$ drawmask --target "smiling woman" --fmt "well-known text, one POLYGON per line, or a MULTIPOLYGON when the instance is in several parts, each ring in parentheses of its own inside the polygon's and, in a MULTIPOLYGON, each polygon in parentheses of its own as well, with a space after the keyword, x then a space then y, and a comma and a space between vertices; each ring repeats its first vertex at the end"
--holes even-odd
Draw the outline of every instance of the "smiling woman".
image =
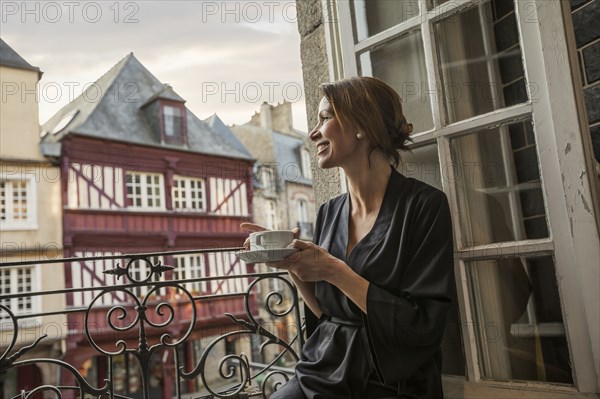
POLYGON ((348 192, 329 201, 319 208, 313 243, 295 239, 291 246, 299 250, 294 255, 268 265, 289 271, 310 310, 307 315, 309 337, 304 347, 293 378, 270 398, 388 398, 393 397, 442 398, 440 348, 447 313, 452 301, 453 244, 450 213, 446 197, 442 191, 399 173, 391 166, 399 163, 398 149, 404 149, 413 127, 405 120, 399 95, 386 84, 376 78, 360 77, 322 85, 323 98, 319 106, 319 121, 308 136, 317 148, 319 168, 341 167, 347 176, 348 192))

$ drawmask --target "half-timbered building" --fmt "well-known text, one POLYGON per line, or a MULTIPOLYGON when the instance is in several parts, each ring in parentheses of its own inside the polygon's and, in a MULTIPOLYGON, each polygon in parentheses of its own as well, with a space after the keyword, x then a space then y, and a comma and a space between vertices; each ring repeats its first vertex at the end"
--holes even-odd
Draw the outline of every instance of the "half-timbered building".
MULTIPOLYGON (((228 129, 213 129, 186 108, 185 101, 168 85, 162 83, 130 53, 42 126, 42 147, 46 156, 57 158, 60 164, 62 180, 63 238, 65 255, 79 258, 113 255, 115 260, 91 261, 76 261, 65 268, 66 287, 77 288, 98 286, 109 287, 123 284, 123 279, 110 272, 118 266, 122 254, 210 249, 241 246, 245 236, 239 228, 240 222, 252 220, 251 195, 252 156, 228 129)), ((84 322, 82 313, 69 314, 69 334, 65 359, 93 382, 102 385, 105 357, 94 357, 98 351, 87 344, 86 332, 99 347, 109 351, 118 350, 114 334, 107 334, 107 309, 122 303, 129 304, 123 315, 123 323, 135 316, 134 301, 125 291, 90 290, 67 295, 67 305, 72 308, 89 308, 84 322)), ((216 298, 203 302, 197 309, 194 334, 183 354, 191 365, 206 336, 226 330, 232 321, 223 318, 223 313, 242 314, 245 306, 241 300, 227 298, 226 293, 245 290, 244 281, 220 279, 200 282, 187 282, 182 285, 192 295, 212 295, 216 298)), ((156 257, 153 263, 171 265, 175 268, 166 272, 168 279, 177 280, 246 273, 249 269, 230 252, 213 252, 204 254, 178 254, 156 257)), ((171 322, 169 332, 173 337, 190 326, 191 314, 182 292, 167 288, 150 289, 142 286, 130 290, 140 298, 150 295, 169 296, 178 322, 171 322)), ((172 352, 163 351, 150 362, 150 386, 156 398, 172 395, 172 379, 163 377, 173 374, 172 352)), ((113 358, 113 371, 123 377, 115 381, 115 391, 135 396, 136 382, 141 376, 139 368, 131 366, 132 358, 124 355, 113 358)), ((154 266, 142 261, 135 261, 126 266, 131 279, 143 281, 154 266)), ((147 331, 148 340, 159 339, 159 332, 147 331)), ((63 383, 72 382, 65 373, 63 383)))

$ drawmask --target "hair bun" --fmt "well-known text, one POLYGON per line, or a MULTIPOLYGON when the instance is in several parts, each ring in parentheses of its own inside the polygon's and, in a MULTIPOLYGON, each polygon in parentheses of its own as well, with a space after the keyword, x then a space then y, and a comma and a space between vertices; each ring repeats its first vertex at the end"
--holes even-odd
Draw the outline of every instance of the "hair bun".
POLYGON ((404 120, 401 126, 396 130, 394 132, 391 137, 391 144, 394 149, 405 149, 406 145, 406 141, 411 141, 410 136, 413 130, 413 125, 410 123, 408 123, 404 120))

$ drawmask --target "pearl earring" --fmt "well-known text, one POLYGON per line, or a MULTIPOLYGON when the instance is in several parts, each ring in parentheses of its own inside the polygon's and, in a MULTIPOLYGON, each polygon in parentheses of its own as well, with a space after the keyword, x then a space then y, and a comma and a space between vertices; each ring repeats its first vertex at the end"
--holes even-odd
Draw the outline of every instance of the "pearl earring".
POLYGON ((357 134, 356 135, 357 139, 362 139, 363 137, 364 136, 360 133, 359 133, 357 134))

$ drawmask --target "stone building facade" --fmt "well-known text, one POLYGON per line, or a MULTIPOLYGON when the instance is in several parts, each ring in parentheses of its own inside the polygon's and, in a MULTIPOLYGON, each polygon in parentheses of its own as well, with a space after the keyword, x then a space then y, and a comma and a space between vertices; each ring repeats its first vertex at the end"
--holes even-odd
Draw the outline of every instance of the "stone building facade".
MULTIPOLYGON (((60 169, 41 154, 39 146, 40 131, 37 100, 37 85, 43 75, 40 69, 30 64, 5 42, 0 38, 0 82, 2 86, 2 102, 0 108, 0 229, 1 235, 0 262, 33 262, 27 265, 0 268, 0 305, 8 307, 17 318, 65 307, 63 295, 49 295, 45 297, 21 298, 6 298, 12 294, 42 290, 59 290, 64 288, 63 269, 58 265, 44 265, 38 262, 62 257, 63 251, 61 220, 61 188, 60 169)), ((67 337, 66 317, 62 315, 46 316, 19 320, 19 332, 11 354, 34 342, 37 337, 47 334, 47 338, 33 350, 26 353, 22 359, 41 357, 59 357, 67 337)), ((55 384, 56 368, 48 363, 14 368, 0 375, 0 396, 18 394, 13 382, 17 381, 21 387, 33 388, 44 384, 55 384)), ((12 322, 5 308, 0 308, 0 340, 4 351, 11 341, 14 333, 12 322)))
POLYGON ((285 102, 274 106, 266 103, 262 104, 260 111, 254 114, 248 123, 241 125, 234 125, 231 129, 238 138, 256 159, 253 202, 253 215, 255 223, 273 229, 290 229, 296 227, 301 227, 301 239, 312 239, 313 223, 315 219, 315 205, 312 187, 312 174, 309 147, 306 142, 306 133, 293 129, 291 103, 285 102))

